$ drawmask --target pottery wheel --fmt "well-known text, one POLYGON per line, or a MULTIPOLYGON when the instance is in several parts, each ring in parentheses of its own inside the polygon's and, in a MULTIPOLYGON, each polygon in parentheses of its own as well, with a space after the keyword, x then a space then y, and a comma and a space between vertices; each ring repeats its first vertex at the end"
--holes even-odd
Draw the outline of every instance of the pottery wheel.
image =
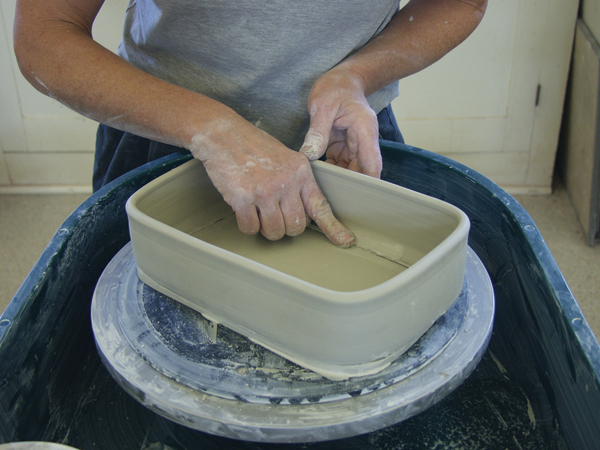
POLYGON ((483 355, 491 334, 494 306, 493 290, 484 266, 472 250, 468 250, 466 275, 461 293, 453 305, 407 352, 378 374, 341 381, 332 381, 290 362, 223 326, 215 326, 195 311, 150 288, 138 279, 131 245, 127 244, 109 263, 98 282, 92 304, 92 323, 97 346, 105 365, 122 387, 143 404, 161 415, 191 428, 231 438, 268 442, 307 442, 335 439, 369 432, 402 421, 428 408, 454 390, 472 371, 483 355))

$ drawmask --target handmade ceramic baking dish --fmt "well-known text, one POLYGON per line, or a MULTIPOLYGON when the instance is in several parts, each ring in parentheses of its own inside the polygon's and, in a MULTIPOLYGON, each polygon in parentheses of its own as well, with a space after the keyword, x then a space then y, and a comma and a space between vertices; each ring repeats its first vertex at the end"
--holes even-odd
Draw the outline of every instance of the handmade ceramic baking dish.
POLYGON ((238 231, 235 215, 212 184, 200 162, 192 160, 149 183, 129 198, 127 209, 133 250, 140 278, 144 283, 200 312, 208 319, 230 328, 288 359, 331 379, 343 379, 375 373, 383 369, 404 352, 452 305, 461 291, 465 270, 469 220, 461 210, 444 202, 377 179, 317 161, 312 163, 315 179, 328 199, 337 218, 355 233, 356 244, 348 249, 337 248, 317 229, 309 228, 302 235, 271 242, 260 235, 248 236, 238 231))

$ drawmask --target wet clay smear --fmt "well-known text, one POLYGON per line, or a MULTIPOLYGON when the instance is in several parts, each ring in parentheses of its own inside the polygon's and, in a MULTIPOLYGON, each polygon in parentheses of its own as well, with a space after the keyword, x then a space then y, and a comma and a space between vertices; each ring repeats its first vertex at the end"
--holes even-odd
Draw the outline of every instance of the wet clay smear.
POLYGON ((238 229, 235 215, 231 215, 189 234, 206 242, 315 285, 334 290, 348 292, 361 290, 376 286, 406 270, 406 265, 377 254, 370 250, 356 246, 344 249, 335 246, 317 229, 307 228, 303 234, 293 237, 286 236, 279 241, 270 241, 259 234, 250 236, 242 234, 238 229))

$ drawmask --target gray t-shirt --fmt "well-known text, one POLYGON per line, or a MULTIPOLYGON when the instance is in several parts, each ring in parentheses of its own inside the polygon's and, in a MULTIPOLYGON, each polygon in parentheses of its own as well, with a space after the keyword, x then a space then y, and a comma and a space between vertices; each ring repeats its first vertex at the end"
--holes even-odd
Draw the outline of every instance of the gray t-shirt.
MULTIPOLYGON (((399 8, 399 0, 330 0, 326 1, 262 0, 131 0, 127 10, 123 38, 118 53, 137 67, 164 80, 208 96, 229 106, 248 120, 277 138, 289 147, 298 150, 310 123, 306 103, 311 86, 318 77, 363 46, 383 29, 399 8)), ((394 83, 370 96, 369 101, 376 113, 387 106, 398 93, 398 84, 394 83)))

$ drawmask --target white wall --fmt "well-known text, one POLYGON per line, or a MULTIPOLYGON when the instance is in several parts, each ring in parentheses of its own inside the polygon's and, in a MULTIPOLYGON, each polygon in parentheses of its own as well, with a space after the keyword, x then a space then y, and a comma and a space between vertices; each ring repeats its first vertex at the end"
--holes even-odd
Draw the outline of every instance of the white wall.
POLYGON ((580 14, 585 23, 592 33, 596 41, 600 42, 600 0, 581 0, 581 10, 580 14))
MULTIPOLYGON (((9 192, 36 191, 68 191, 91 192, 91 182, 95 136, 97 123, 81 116, 53 100, 37 92, 20 74, 14 55, 12 33, 15 9, 15 0, 0 0, 0 86, 0 191, 9 192)), ((122 23, 127 0, 107 0, 94 26, 94 38, 112 51, 116 51, 122 30, 122 23)))

